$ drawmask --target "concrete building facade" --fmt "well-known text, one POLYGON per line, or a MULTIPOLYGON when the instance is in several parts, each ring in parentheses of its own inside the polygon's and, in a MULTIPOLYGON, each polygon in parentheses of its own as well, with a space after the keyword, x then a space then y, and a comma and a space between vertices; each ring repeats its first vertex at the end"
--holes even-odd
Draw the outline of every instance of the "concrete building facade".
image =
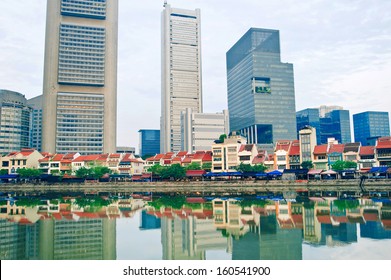
POLYGON ((193 10, 186 10, 173 8, 169 5, 165 3, 165 8, 162 14, 162 82, 161 96, 162 98, 161 107, 161 126, 160 153, 173 152, 178 152, 181 148, 181 129, 180 118, 181 112, 187 108, 191 108, 195 113, 202 113, 202 87, 201 64, 201 31, 200 26, 201 22, 199 9, 193 10))
POLYGON ((118 0, 87 0, 83 1, 69 0, 47 0, 47 11, 43 95, 43 117, 42 150, 46 152, 59 153, 79 152, 85 154, 114 152, 116 148, 117 77, 118 8, 118 0))
POLYGON ((219 136, 223 134, 229 135, 229 118, 227 109, 222 111, 224 112, 215 114, 211 113, 194 113, 191 108, 187 108, 185 111, 181 112, 181 150, 191 153, 198 151, 203 151, 210 150, 215 140, 219 139, 219 136))

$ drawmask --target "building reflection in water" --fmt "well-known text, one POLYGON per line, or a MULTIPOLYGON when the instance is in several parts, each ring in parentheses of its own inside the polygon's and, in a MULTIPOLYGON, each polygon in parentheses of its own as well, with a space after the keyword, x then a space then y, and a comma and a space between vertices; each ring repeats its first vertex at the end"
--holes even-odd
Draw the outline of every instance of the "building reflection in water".
POLYGON ((90 206, 85 203, 81 206, 73 199, 61 203, 55 200, 42 200, 37 206, 19 206, 12 200, 2 201, 0 208, 0 259, 86 259, 90 260, 103 259, 109 260, 116 259, 116 218, 132 218, 136 212, 140 211, 140 225, 137 230, 161 230, 162 258, 168 260, 205 260, 207 251, 223 251, 231 254, 233 260, 298 260, 303 258, 302 243, 315 247, 323 246, 334 247, 346 246, 358 242, 358 226, 361 238, 380 239, 391 239, 391 202, 380 202, 365 198, 354 200, 340 200, 335 197, 310 197, 304 202, 298 202, 294 199, 285 199, 261 200, 253 198, 216 198, 208 199, 200 197, 180 198, 176 197, 163 199, 169 204, 149 204, 141 199, 117 199, 102 207, 90 206))

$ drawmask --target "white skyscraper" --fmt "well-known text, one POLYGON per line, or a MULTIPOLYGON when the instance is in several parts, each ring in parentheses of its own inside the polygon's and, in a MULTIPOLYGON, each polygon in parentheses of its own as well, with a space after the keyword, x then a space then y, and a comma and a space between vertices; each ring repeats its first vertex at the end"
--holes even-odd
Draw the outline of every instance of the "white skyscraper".
POLYGON ((83 154, 91 153, 115 152, 116 146, 117 79, 117 52, 118 30, 118 0, 47 0, 47 11, 43 94, 42 151, 55 153, 79 152, 83 154))
POLYGON ((164 153, 172 151, 177 153, 181 148, 181 124, 180 120, 181 112, 190 107, 194 113, 202 113, 202 88, 201 65, 201 41, 200 18, 200 10, 187 10, 171 8, 169 4, 165 4, 165 8, 162 13, 162 96, 160 152, 164 153))

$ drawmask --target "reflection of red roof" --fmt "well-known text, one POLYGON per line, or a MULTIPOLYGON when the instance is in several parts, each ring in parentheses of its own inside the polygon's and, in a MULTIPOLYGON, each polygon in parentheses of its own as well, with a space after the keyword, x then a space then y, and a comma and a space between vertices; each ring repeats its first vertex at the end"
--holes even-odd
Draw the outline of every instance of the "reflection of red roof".
POLYGON ((375 151, 375 147, 373 146, 361 146, 360 149, 360 153, 359 151, 360 156, 365 155, 374 155, 375 151))
POLYGON ((32 222, 26 218, 24 217, 20 219, 19 222, 21 224, 32 224, 32 222))
POLYGON ((303 216, 299 214, 294 214, 293 216, 292 214, 292 219, 294 223, 296 228, 302 228, 303 226, 303 216))
POLYGON ((328 153, 343 153, 344 149, 344 144, 334 144, 330 145, 330 147, 328 153))
POLYGON ((319 145, 315 146, 314 150, 313 154, 314 152, 314 155, 324 154, 328 153, 327 152, 328 145, 326 144, 324 145, 319 145))
POLYGON ((205 201, 205 199, 201 197, 187 197, 186 200, 187 203, 204 203, 205 201))
POLYGON ((331 219, 329 215, 318 215, 317 218, 318 222, 322 224, 331 224, 331 219))
POLYGON ((62 220, 62 215, 59 213, 52 213, 52 217, 57 220, 62 220))
POLYGON ((391 148, 391 137, 382 137, 378 139, 377 142, 376 148, 378 149, 385 148, 391 148))
POLYGON ((391 220, 389 219, 385 220, 387 219, 382 219, 381 221, 384 228, 387 229, 391 229, 391 220))
POLYGON ((300 155, 300 145, 299 140, 293 140, 291 146, 290 145, 289 155, 300 155))
POLYGON ((332 219, 337 222, 342 223, 348 223, 348 218, 345 216, 332 216, 332 219))
POLYGON ((365 213, 365 211, 363 215, 366 222, 367 221, 378 221, 379 219, 379 217, 377 213, 365 213))

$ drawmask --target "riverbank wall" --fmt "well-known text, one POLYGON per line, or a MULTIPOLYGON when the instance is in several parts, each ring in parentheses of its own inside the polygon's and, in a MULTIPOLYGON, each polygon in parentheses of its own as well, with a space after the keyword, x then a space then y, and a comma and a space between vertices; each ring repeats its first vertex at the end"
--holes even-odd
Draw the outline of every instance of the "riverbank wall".
POLYGON ((106 182, 102 183, 98 182, 87 182, 83 184, 67 184, 63 183, 57 184, 31 184, 27 183, 21 184, 0 184, 0 192, 89 192, 93 193, 106 192, 117 192, 121 193, 134 192, 160 192, 164 193, 181 192, 214 192, 218 193, 233 192, 259 192, 270 191, 274 192, 283 191, 297 191, 301 190, 320 191, 352 191, 356 192, 369 191, 384 191, 391 192, 391 180, 368 180, 360 187, 360 180, 335 180, 313 181, 286 181, 280 180, 262 181, 245 181, 233 180, 231 181, 193 181, 187 182, 183 181, 177 182, 106 182))

